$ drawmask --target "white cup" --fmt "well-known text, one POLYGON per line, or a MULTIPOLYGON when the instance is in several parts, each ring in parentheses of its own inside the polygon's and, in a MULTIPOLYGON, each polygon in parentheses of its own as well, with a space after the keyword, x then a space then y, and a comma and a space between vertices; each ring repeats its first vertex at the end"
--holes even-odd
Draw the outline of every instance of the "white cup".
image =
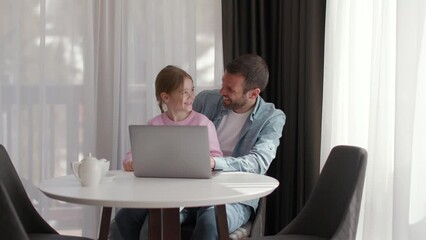
POLYGON ((101 179, 102 175, 103 164, 100 162, 95 158, 90 155, 88 156, 90 157, 85 158, 78 162, 73 162, 72 165, 73 173, 83 186, 91 187, 94 186, 98 185, 101 179))

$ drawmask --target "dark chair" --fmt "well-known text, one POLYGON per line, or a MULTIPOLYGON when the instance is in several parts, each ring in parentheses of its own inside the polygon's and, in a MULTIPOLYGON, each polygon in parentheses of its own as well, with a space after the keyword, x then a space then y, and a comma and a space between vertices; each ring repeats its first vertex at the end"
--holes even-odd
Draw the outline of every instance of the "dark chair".
POLYGON ((0 198, 1 209, 0 226, 0 236, 5 239, 20 239, 37 239, 41 240, 45 239, 54 240, 89 240, 89 238, 81 237, 67 236, 61 235, 50 226, 39 214, 32 204, 27 194, 8 154, 3 145, 0 145, 0 189, 1 193, 0 198))
POLYGON ((359 147, 349 146, 336 146, 331 151, 316 184, 305 205, 297 216, 276 235, 250 239, 275 240, 323 240, 327 239, 340 240, 355 240, 364 183, 367 160, 367 151, 359 147))

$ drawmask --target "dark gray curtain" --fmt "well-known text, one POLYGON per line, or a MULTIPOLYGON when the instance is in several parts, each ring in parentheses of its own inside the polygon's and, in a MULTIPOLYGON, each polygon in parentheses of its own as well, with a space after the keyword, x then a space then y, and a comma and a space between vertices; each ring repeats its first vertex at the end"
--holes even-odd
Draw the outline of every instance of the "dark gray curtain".
POLYGON ((266 100, 273 103, 285 112, 287 119, 277 156, 267 173, 281 182, 279 188, 267 198, 266 234, 275 234, 294 218, 303 206, 313 187, 319 175, 323 78, 324 37, 326 0, 222 0, 224 61, 225 64, 240 54, 249 53, 256 53, 264 58, 269 65, 270 77, 268 87, 262 95, 266 100))

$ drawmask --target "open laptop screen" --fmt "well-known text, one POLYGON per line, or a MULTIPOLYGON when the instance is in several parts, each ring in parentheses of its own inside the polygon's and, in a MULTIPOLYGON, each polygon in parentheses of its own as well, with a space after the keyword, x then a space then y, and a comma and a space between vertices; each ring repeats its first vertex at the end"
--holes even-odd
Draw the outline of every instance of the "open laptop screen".
POLYGON ((210 156, 208 134, 207 126, 165 126, 143 125, 130 125, 129 128, 131 148, 133 159, 134 176, 141 177, 194 178, 212 178, 212 173, 210 167, 210 156))

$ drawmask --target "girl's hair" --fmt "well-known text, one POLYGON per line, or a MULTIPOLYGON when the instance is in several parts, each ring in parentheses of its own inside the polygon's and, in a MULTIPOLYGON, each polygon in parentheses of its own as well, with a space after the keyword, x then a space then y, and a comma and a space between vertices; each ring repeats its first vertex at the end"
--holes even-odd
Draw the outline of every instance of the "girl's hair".
POLYGON ((165 112, 160 94, 163 92, 169 94, 178 89, 182 86, 185 78, 189 78, 192 82, 192 77, 188 73, 181 69, 175 66, 168 65, 159 72, 156 78, 155 82, 155 86, 156 98, 158 102, 159 107, 162 113, 165 112))

